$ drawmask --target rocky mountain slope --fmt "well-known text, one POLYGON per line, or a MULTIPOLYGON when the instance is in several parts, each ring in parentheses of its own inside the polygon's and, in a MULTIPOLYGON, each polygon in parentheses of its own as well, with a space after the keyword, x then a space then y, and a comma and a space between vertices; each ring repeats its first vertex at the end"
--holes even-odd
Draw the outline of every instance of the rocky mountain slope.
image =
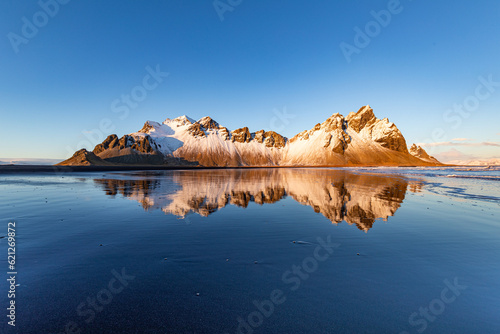
POLYGON ((440 162, 435 158, 429 155, 428 154, 422 147, 415 144, 413 144, 409 150, 409 153, 414 156, 424 161, 432 163, 439 164, 440 162))
POLYGON ((109 136, 91 152, 80 150, 72 157, 59 165, 128 164, 145 165, 188 165, 211 166, 308 166, 377 165, 434 165, 440 163, 430 156, 420 147, 408 150, 405 139, 397 127, 386 118, 381 120, 375 117, 371 106, 364 106, 357 112, 352 112, 346 117, 336 113, 323 122, 315 125, 312 129, 304 131, 289 139, 273 131, 263 131, 251 132, 245 127, 231 131, 208 116, 196 121, 186 116, 166 120, 162 123, 147 121, 141 130, 119 138, 114 134, 109 136))

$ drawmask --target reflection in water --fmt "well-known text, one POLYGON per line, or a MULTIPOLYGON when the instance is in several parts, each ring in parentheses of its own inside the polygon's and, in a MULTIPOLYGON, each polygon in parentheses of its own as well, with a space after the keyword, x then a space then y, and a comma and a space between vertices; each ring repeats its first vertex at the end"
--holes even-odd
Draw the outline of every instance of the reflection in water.
POLYGON ((224 170, 173 171, 162 173, 141 172, 132 175, 136 179, 94 179, 95 183, 103 187, 107 195, 119 194, 139 202, 145 210, 160 209, 167 214, 172 214, 183 218, 188 214, 193 212, 203 216, 207 216, 229 204, 246 208, 251 201, 259 204, 274 203, 288 196, 300 203, 312 207, 314 211, 323 215, 334 223, 345 221, 349 224, 355 224, 360 230, 369 231, 376 219, 387 220, 388 216, 393 216, 405 198, 406 191, 419 192, 424 183, 405 179, 400 176, 358 174, 345 170, 313 169, 230 169, 224 170))

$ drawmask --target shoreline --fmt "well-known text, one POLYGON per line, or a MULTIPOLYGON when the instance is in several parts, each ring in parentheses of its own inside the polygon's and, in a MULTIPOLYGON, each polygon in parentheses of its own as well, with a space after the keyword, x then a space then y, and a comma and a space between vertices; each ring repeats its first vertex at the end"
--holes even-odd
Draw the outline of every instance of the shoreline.
POLYGON ((482 167, 486 168, 489 166, 443 165, 436 166, 396 165, 351 165, 353 166, 340 165, 296 166, 212 166, 154 166, 150 165, 108 166, 71 166, 49 165, 0 165, 0 174, 27 173, 37 173, 41 172, 48 173, 61 173, 84 172, 102 172, 125 171, 154 171, 177 170, 213 170, 236 169, 254 169, 277 168, 375 168, 379 167, 384 168, 417 168, 421 167, 432 168, 455 167, 468 167, 473 168, 482 167))

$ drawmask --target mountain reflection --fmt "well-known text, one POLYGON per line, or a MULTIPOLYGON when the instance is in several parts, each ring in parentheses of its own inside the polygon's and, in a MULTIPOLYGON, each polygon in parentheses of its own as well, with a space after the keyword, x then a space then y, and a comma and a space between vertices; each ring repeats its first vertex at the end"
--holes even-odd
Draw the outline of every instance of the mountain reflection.
POLYGON ((247 208, 250 202, 260 204, 275 203, 288 196, 300 203, 312 207, 316 213, 320 213, 334 223, 346 222, 357 226, 360 230, 368 231, 377 219, 386 220, 395 213, 403 201, 407 191, 419 192, 423 184, 416 181, 411 181, 399 176, 381 175, 355 173, 345 170, 313 169, 290 169, 243 169, 154 172, 141 172, 133 174, 134 179, 127 178, 105 179, 95 179, 94 182, 104 189, 107 195, 114 196, 118 194, 137 201, 147 210, 160 209, 167 214, 172 214, 182 218, 191 213, 207 216, 229 204, 247 208))

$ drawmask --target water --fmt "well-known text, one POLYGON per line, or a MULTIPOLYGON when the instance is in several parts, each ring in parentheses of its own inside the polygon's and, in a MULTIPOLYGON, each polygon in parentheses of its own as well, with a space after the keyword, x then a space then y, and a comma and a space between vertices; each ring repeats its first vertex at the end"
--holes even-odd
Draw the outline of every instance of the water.
MULTIPOLYGON (((287 333, 499 333, 500 279, 500 196, 494 170, 470 171, 423 169, 236 169, 228 170, 51 174, 0 175, 1 236, 7 236, 7 222, 16 222, 16 328, 8 326, 3 315, 0 332, 5 333, 287 333), (446 177, 458 173, 479 176, 475 178, 446 177)), ((2 272, 7 273, 7 238, 1 238, 0 243, 4 255, 0 259, 2 272)), ((6 315, 8 285, 2 278, 0 301, 6 315)))

